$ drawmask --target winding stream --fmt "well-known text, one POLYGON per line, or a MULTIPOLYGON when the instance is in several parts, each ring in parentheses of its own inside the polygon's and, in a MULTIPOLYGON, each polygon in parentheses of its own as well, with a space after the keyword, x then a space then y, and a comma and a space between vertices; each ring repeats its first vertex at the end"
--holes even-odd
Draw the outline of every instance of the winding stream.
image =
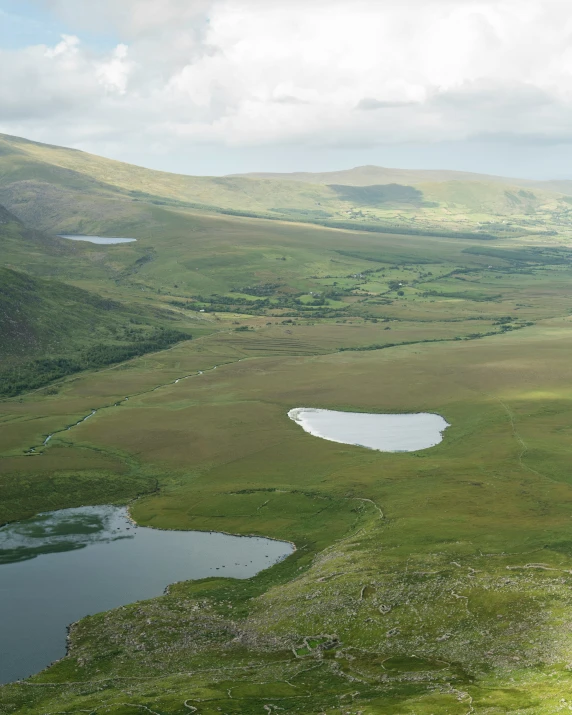
POLYGON ((69 431, 82 424, 102 410, 120 406, 129 401, 130 397, 136 397, 151 393, 169 386, 176 385, 182 381, 194 377, 200 376, 207 372, 213 371, 225 364, 234 364, 242 361, 247 358, 242 358, 231 363, 224 363, 221 365, 216 365, 206 370, 201 370, 156 386, 148 390, 128 396, 117 402, 111 405, 105 405, 97 409, 92 409, 90 413, 75 423, 47 435, 41 445, 37 445, 28 449, 24 454, 39 456, 44 452, 38 451, 42 447, 46 447, 53 437, 59 434, 69 431))

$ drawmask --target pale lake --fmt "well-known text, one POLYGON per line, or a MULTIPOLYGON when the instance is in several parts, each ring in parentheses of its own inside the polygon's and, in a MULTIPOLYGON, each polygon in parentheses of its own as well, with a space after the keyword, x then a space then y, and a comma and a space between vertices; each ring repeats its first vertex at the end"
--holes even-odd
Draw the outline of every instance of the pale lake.
POLYGON ((70 240, 88 242, 103 245, 110 245, 134 242, 138 239, 130 238, 107 237, 76 235, 61 235, 58 237, 70 240))
POLYGON ((441 443, 445 429, 450 426, 441 415, 430 413, 395 414, 379 414, 347 412, 310 408, 294 408, 287 415, 307 432, 317 437, 334 442, 365 447, 374 450, 389 452, 410 452, 429 448, 441 443))

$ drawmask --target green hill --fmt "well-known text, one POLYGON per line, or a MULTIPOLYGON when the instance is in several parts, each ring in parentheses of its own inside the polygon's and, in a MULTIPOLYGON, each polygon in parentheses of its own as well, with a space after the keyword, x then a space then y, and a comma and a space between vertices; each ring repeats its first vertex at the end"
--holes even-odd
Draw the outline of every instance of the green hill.
POLYGON ((152 317, 92 293, 58 281, 41 279, 0 266, 0 366, 0 395, 14 395, 23 391, 40 387, 56 379, 90 368, 95 368, 119 362, 145 353, 163 349, 191 336, 169 326, 169 315, 152 317))
POLYGON ((276 206, 304 209, 315 209, 317 202, 331 198, 336 201, 334 192, 317 187, 309 187, 293 182, 271 182, 237 178, 199 177, 185 176, 150 170, 95 156, 79 151, 42 144, 0 134, 0 201, 30 225, 50 231, 80 231, 96 223, 104 213, 117 224, 128 226, 133 217, 141 208, 141 204, 158 205, 180 205, 201 210, 232 209, 243 211, 265 212, 276 206))
POLYGON ((31 269, 38 273, 48 274, 58 266, 74 253, 73 247, 69 243, 36 230, 27 227, 12 213, 0 204, 0 247, 2 264, 20 268, 31 269))
POLYGON ((23 391, 41 387, 57 379, 91 368, 97 368, 124 361, 143 354, 164 349, 191 336, 171 327, 164 328, 165 321, 154 321, 117 303, 60 282, 37 279, 10 269, 0 268, 0 332, 3 336, 0 353, 0 395, 16 395, 23 391))
POLYGON ((293 172, 289 173, 269 172, 252 172, 244 174, 238 174, 233 176, 263 180, 294 181, 312 184, 341 184, 353 186, 365 186, 395 183, 415 186, 419 184, 451 182, 473 182, 501 184, 507 186, 518 186, 562 193, 572 193, 572 181, 563 180, 543 181, 451 170, 423 170, 392 168, 369 165, 365 165, 350 169, 326 172, 293 172))
POLYGON ((110 328, 115 322, 116 315, 121 305, 83 290, 58 281, 41 279, 0 266, 0 330, 2 337, 0 356, 4 360, 12 356, 17 357, 64 350, 71 345, 77 344, 95 332, 110 337, 110 328))
POLYGON ((569 230, 572 226, 570 198, 560 193, 569 191, 568 182, 534 182, 461 172, 441 171, 416 171, 363 167, 345 171, 316 174, 257 174, 222 177, 196 177, 151 170, 77 151, 0 134, 0 201, 30 226, 52 233, 72 232, 83 233, 112 230, 127 235, 143 220, 151 231, 157 226, 152 208, 159 206, 203 213, 216 213, 319 224, 340 228, 349 227, 361 230, 385 232, 398 228, 443 235, 494 231, 495 225, 509 217, 514 235, 541 230, 569 230))
POLYGON ((7 210, 0 206, 0 246, 4 265, 0 269, 0 395, 11 395, 46 384, 54 379, 88 368, 119 362, 133 356, 163 348, 189 336, 179 329, 179 320, 175 314, 153 308, 144 309, 134 303, 129 306, 61 281, 37 276, 61 273, 78 263, 75 246, 27 228, 7 210), (37 275, 10 268, 10 263, 31 271, 37 275), (58 262, 64 266, 58 269, 58 262))
POLYGON ((257 179, 298 181, 313 184, 341 184, 355 186, 364 186, 394 183, 410 185, 432 182, 459 181, 472 181, 491 182, 514 185, 518 185, 521 180, 491 175, 468 172, 445 170, 414 170, 382 167, 373 165, 366 165, 344 170, 325 172, 297 172, 289 173, 255 172, 236 175, 257 179))

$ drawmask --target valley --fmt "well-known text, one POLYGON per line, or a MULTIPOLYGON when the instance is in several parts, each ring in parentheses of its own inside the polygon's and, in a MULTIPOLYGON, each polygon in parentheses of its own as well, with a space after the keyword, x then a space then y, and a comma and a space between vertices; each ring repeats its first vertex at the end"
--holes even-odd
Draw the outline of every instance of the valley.
POLYGON ((572 478, 569 474, 572 385, 572 240, 567 187, 517 185, 494 178, 403 176, 373 173, 372 185, 342 175, 311 182, 301 177, 180 177, 2 136, 0 267, 0 523, 9 525, 49 511, 100 506, 126 507, 138 526, 171 531, 210 531, 271 538, 296 544, 289 558, 246 579, 210 577, 173 583, 164 595, 84 617, 71 627, 68 655, 32 678, 0 686, 0 711, 7 714, 148 713, 159 715, 238 713, 485 714, 558 712, 571 690, 572 478), (287 415, 299 407, 376 415, 433 414, 449 425, 429 448, 388 452, 314 437, 287 415), (132 243, 101 245, 58 238, 60 234, 136 238, 132 243))

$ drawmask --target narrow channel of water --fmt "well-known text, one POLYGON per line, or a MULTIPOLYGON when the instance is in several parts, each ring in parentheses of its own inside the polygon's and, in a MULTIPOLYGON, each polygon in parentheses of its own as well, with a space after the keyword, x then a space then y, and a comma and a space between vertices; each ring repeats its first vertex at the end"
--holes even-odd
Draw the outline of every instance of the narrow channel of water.
POLYGON ((66 626, 85 616, 160 595, 169 584, 179 581, 216 576, 247 578, 289 556, 293 551, 292 544, 263 538, 232 536, 215 532, 165 531, 135 526, 129 519, 125 508, 102 506, 63 510, 44 514, 0 528, 0 684, 28 677, 66 654, 66 626))
POLYGON ((82 241, 102 245, 110 245, 134 242, 138 239, 130 238, 108 237, 77 235, 59 235, 60 238, 77 241, 82 241))
MULTIPOLYGON (((36 450, 47 446, 54 436, 69 431, 85 422, 92 417, 97 414, 98 410, 92 409, 90 413, 75 423, 47 435, 42 444, 29 448, 26 452, 27 455, 33 455, 37 456, 43 453, 36 450)), ((207 370, 189 374, 166 383, 162 384, 143 392, 132 395, 134 397, 154 392, 171 385, 176 385, 183 381, 217 369, 217 365, 207 370)), ((105 405, 99 410, 107 409, 114 407, 118 407, 129 401, 129 395, 122 399, 122 400, 111 405, 105 405)), ((235 361, 242 362, 245 358, 235 361)))
POLYGON ((287 413, 289 417, 296 422, 307 432, 313 435, 330 441, 364 447, 375 450, 389 452, 407 452, 430 448, 442 442, 444 430, 450 425, 440 415, 431 413, 395 414, 379 414, 357 413, 310 408, 296 408, 287 413))

